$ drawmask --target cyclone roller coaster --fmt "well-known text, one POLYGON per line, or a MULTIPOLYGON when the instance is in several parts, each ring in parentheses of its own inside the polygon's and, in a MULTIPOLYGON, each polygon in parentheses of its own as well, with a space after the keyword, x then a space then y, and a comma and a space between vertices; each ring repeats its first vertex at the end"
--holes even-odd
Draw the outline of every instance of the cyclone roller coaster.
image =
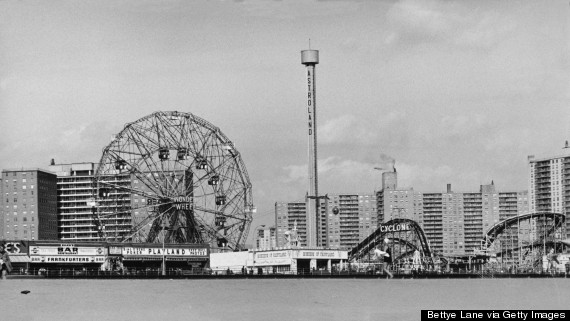
POLYGON ((383 224, 376 230, 348 253, 349 262, 375 262, 374 250, 381 247, 391 247, 393 266, 402 266, 411 262, 415 252, 419 252, 422 260, 414 264, 416 269, 428 271, 437 269, 438 265, 443 269, 449 269, 449 264, 455 265, 463 263, 463 267, 470 270, 475 269, 483 270, 521 272, 532 273, 544 271, 544 259, 548 253, 563 253, 570 244, 567 240, 563 240, 565 218, 565 214, 546 212, 525 214, 508 218, 501 221, 492 226, 481 238, 481 243, 480 247, 464 255, 445 256, 435 252, 431 249, 429 241, 420 225, 413 220, 401 218, 394 219, 383 224))

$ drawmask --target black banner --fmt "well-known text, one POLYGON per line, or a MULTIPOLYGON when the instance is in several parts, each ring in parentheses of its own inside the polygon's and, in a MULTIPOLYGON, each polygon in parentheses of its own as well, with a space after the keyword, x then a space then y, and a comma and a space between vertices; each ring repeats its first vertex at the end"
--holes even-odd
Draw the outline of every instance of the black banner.
POLYGON ((570 316, 569 310, 421 310, 421 320, 444 320, 448 321, 453 320, 511 320, 509 321, 516 320, 530 321, 539 320, 564 320, 570 316))

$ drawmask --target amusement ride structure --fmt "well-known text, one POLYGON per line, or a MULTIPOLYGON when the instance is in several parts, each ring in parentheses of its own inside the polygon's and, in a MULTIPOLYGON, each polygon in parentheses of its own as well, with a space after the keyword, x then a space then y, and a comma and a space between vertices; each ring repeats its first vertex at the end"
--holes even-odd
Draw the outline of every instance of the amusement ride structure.
POLYGON ((417 250, 421 258, 423 258, 420 264, 425 271, 429 266, 433 266, 434 262, 431 248, 423 230, 418 223, 410 219, 404 218, 395 218, 383 224, 348 253, 348 258, 350 262, 365 261, 370 262, 373 258, 375 249, 391 248, 392 262, 396 265, 406 260, 411 260, 417 250))
POLYGON ((543 260, 542 259, 552 248, 556 254, 562 252, 566 245, 562 240, 563 230, 565 219, 565 214, 547 212, 525 214, 508 218, 492 226, 485 235, 481 248, 478 252, 497 259, 492 262, 504 266, 512 266, 524 271, 542 269, 543 260))
POLYGON ((450 264, 471 270, 476 261, 479 270, 483 270, 519 272, 538 272, 543 270, 544 259, 548 253, 561 253, 570 243, 566 240, 562 240, 565 215, 558 213, 543 212, 525 214, 507 218, 493 225, 481 239, 481 247, 462 256, 446 256, 433 252, 421 226, 412 220, 404 218, 396 218, 383 224, 348 253, 349 261, 355 263, 370 263, 379 260, 374 255, 375 249, 385 250, 391 248, 392 264, 400 267, 411 263, 418 255, 422 258, 413 264, 415 269, 430 270, 436 269, 438 264, 447 265, 448 270, 450 264))
POLYGON ((97 225, 100 239, 121 242, 177 243, 208 243, 212 248, 229 249, 239 249, 243 247, 252 221, 253 206, 251 185, 245 165, 233 144, 217 127, 193 114, 173 111, 169 112, 156 112, 126 125, 104 150, 95 177, 97 195, 93 209, 94 220, 97 225))

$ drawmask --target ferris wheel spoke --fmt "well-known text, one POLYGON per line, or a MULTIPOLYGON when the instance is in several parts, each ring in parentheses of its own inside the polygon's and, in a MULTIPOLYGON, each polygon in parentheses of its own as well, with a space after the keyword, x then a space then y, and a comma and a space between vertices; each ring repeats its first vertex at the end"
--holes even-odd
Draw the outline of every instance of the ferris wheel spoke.
MULTIPOLYGON (((191 180, 194 175, 192 171, 188 169, 184 170, 180 169, 181 173, 183 170, 184 174, 182 175, 181 175, 180 179, 175 179, 175 184, 173 184, 173 188, 177 193, 178 194, 187 196, 189 195, 187 194, 192 192, 192 190, 188 191, 188 187, 193 187, 191 180), (190 176, 187 174, 191 174, 190 176)), ((185 167, 183 166, 185 165, 180 162, 179 161, 178 166, 180 168, 185 167)), ((191 168, 191 166, 188 167, 191 168)))
MULTIPOLYGON (((133 155, 137 156, 144 157, 148 154, 143 154, 134 152, 126 151, 122 150, 124 151, 118 151, 118 150, 116 151, 121 153, 122 154, 133 155)), ((120 157, 123 159, 124 159, 124 157, 120 157)))
POLYGON ((165 119, 167 123, 168 123, 172 126, 163 126, 164 131, 165 131, 170 135, 166 135, 165 139, 167 140, 170 146, 179 147, 179 141, 173 138, 179 136, 176 134, 181 134, 181 130, 177 129, 178 125, 173 123, 173 121, 166 119, 165 119), (174 130, 171 129, 175 128, 174 129, 174 130))
POLYGON ((152 175, 154 174, 150 173, 145 174, 138 169, 137 168, 136 173, 131 172, 134 177, 145 186, 148 190, 148 192, 140 191, 140 195, 146 196, 149 197, 158 198, 161 194, 161 190, 156 190, 157 186, 154 184, 155 182, 150 180, 147 175, 152 175))
POLYGON ((136 126, 134 126, 132 132, 130 130, 129 133, 133 139, 134 140, 139 142, 142 144, 137 144, 137 146, 141 146, 140 145, 144 146, 150 144, 148 143, 152 144, 157 150, 160 146, 158 140, 156 140, 152 137, 148 135, 147 134, 146 132, 148 129, 136 126), (136 139, 132 133, 133 132, 135 132, 137 136, 144 138, 146 141, 142 139, 136 139))
MULTIPOLYGON (((155 160, 151 157, 149 157, 144 159, 146 160, 144 161, 149 160, 150 162, 149 170, 152 175, 153 179, 158 180, 157 177, 158 175, 158 178, 164 177, 164 171, 161 163, 160 167, 155 160)), ((161 194, 163 195, 167 195, 165 188, 166 187, 161 184, 154 185, 159 188, 161 194)), ((157 183, 161 183, 159 182, 154 182, 157 183)))
POLYGON ((125 237, 126 240, 130 239, 135 235, 145 228, 146 226, 151 224, 150 222, 155 221, 156 217, 152 215, 148 215, 150 216, 145 217, 142 221, 132 227, 128 234, 125 237))
POLYGON ((147 148, 147 144, 143 144, 142 140, 140 138, 141 133, 138 132, 133 130, 134 131, 128 131, 127 133, 128 137, 132 140, 133 144, 143 156, 142 155, 143 158, 152 156, 152 152, 147 148), (144 148, 144 153, 143 151, 144 148))
POLYGON ((159 199, 158 195, 151 194, 145 191, 134 188, 130 186, 129 187, 125 186, 118 185, 102 181, 98 183, 100 183, 105 188, 115 189, 119 191, 125 192, 129 192, 131 194, 142 196, 153 199, 159 199))
POLYGON ((204 134, 204 130, 198 127, 198 124, 194 123, 190 123, 188 127, 189 128, 188 132, 190 137, 189 136, 191 145, 192 143, 192 148, 195 153, 194 157, 195 156, 198 156, 202 151, 203 147, 201 147, 204 134))
POLYGON ((229 218, 239 220, 244 220, 244 218, 233 215, 219 211, 213 210, 208 209, 199 207, 194 207, 194 211, 195 210, 205 213, 213 214, 225 217, 225 218, 229 218))

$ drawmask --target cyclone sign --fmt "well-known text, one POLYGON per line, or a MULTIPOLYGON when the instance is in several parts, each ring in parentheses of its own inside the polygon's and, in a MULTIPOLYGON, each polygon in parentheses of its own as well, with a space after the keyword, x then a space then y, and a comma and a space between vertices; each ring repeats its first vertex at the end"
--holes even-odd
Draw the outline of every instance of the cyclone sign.
POLYGON ((410 231, 411 229, 409 225, 409 223, 394 223, 392 224, 384 225, 380 225, 380 231, 383 232, 393 232, 406 231, 410 231))

